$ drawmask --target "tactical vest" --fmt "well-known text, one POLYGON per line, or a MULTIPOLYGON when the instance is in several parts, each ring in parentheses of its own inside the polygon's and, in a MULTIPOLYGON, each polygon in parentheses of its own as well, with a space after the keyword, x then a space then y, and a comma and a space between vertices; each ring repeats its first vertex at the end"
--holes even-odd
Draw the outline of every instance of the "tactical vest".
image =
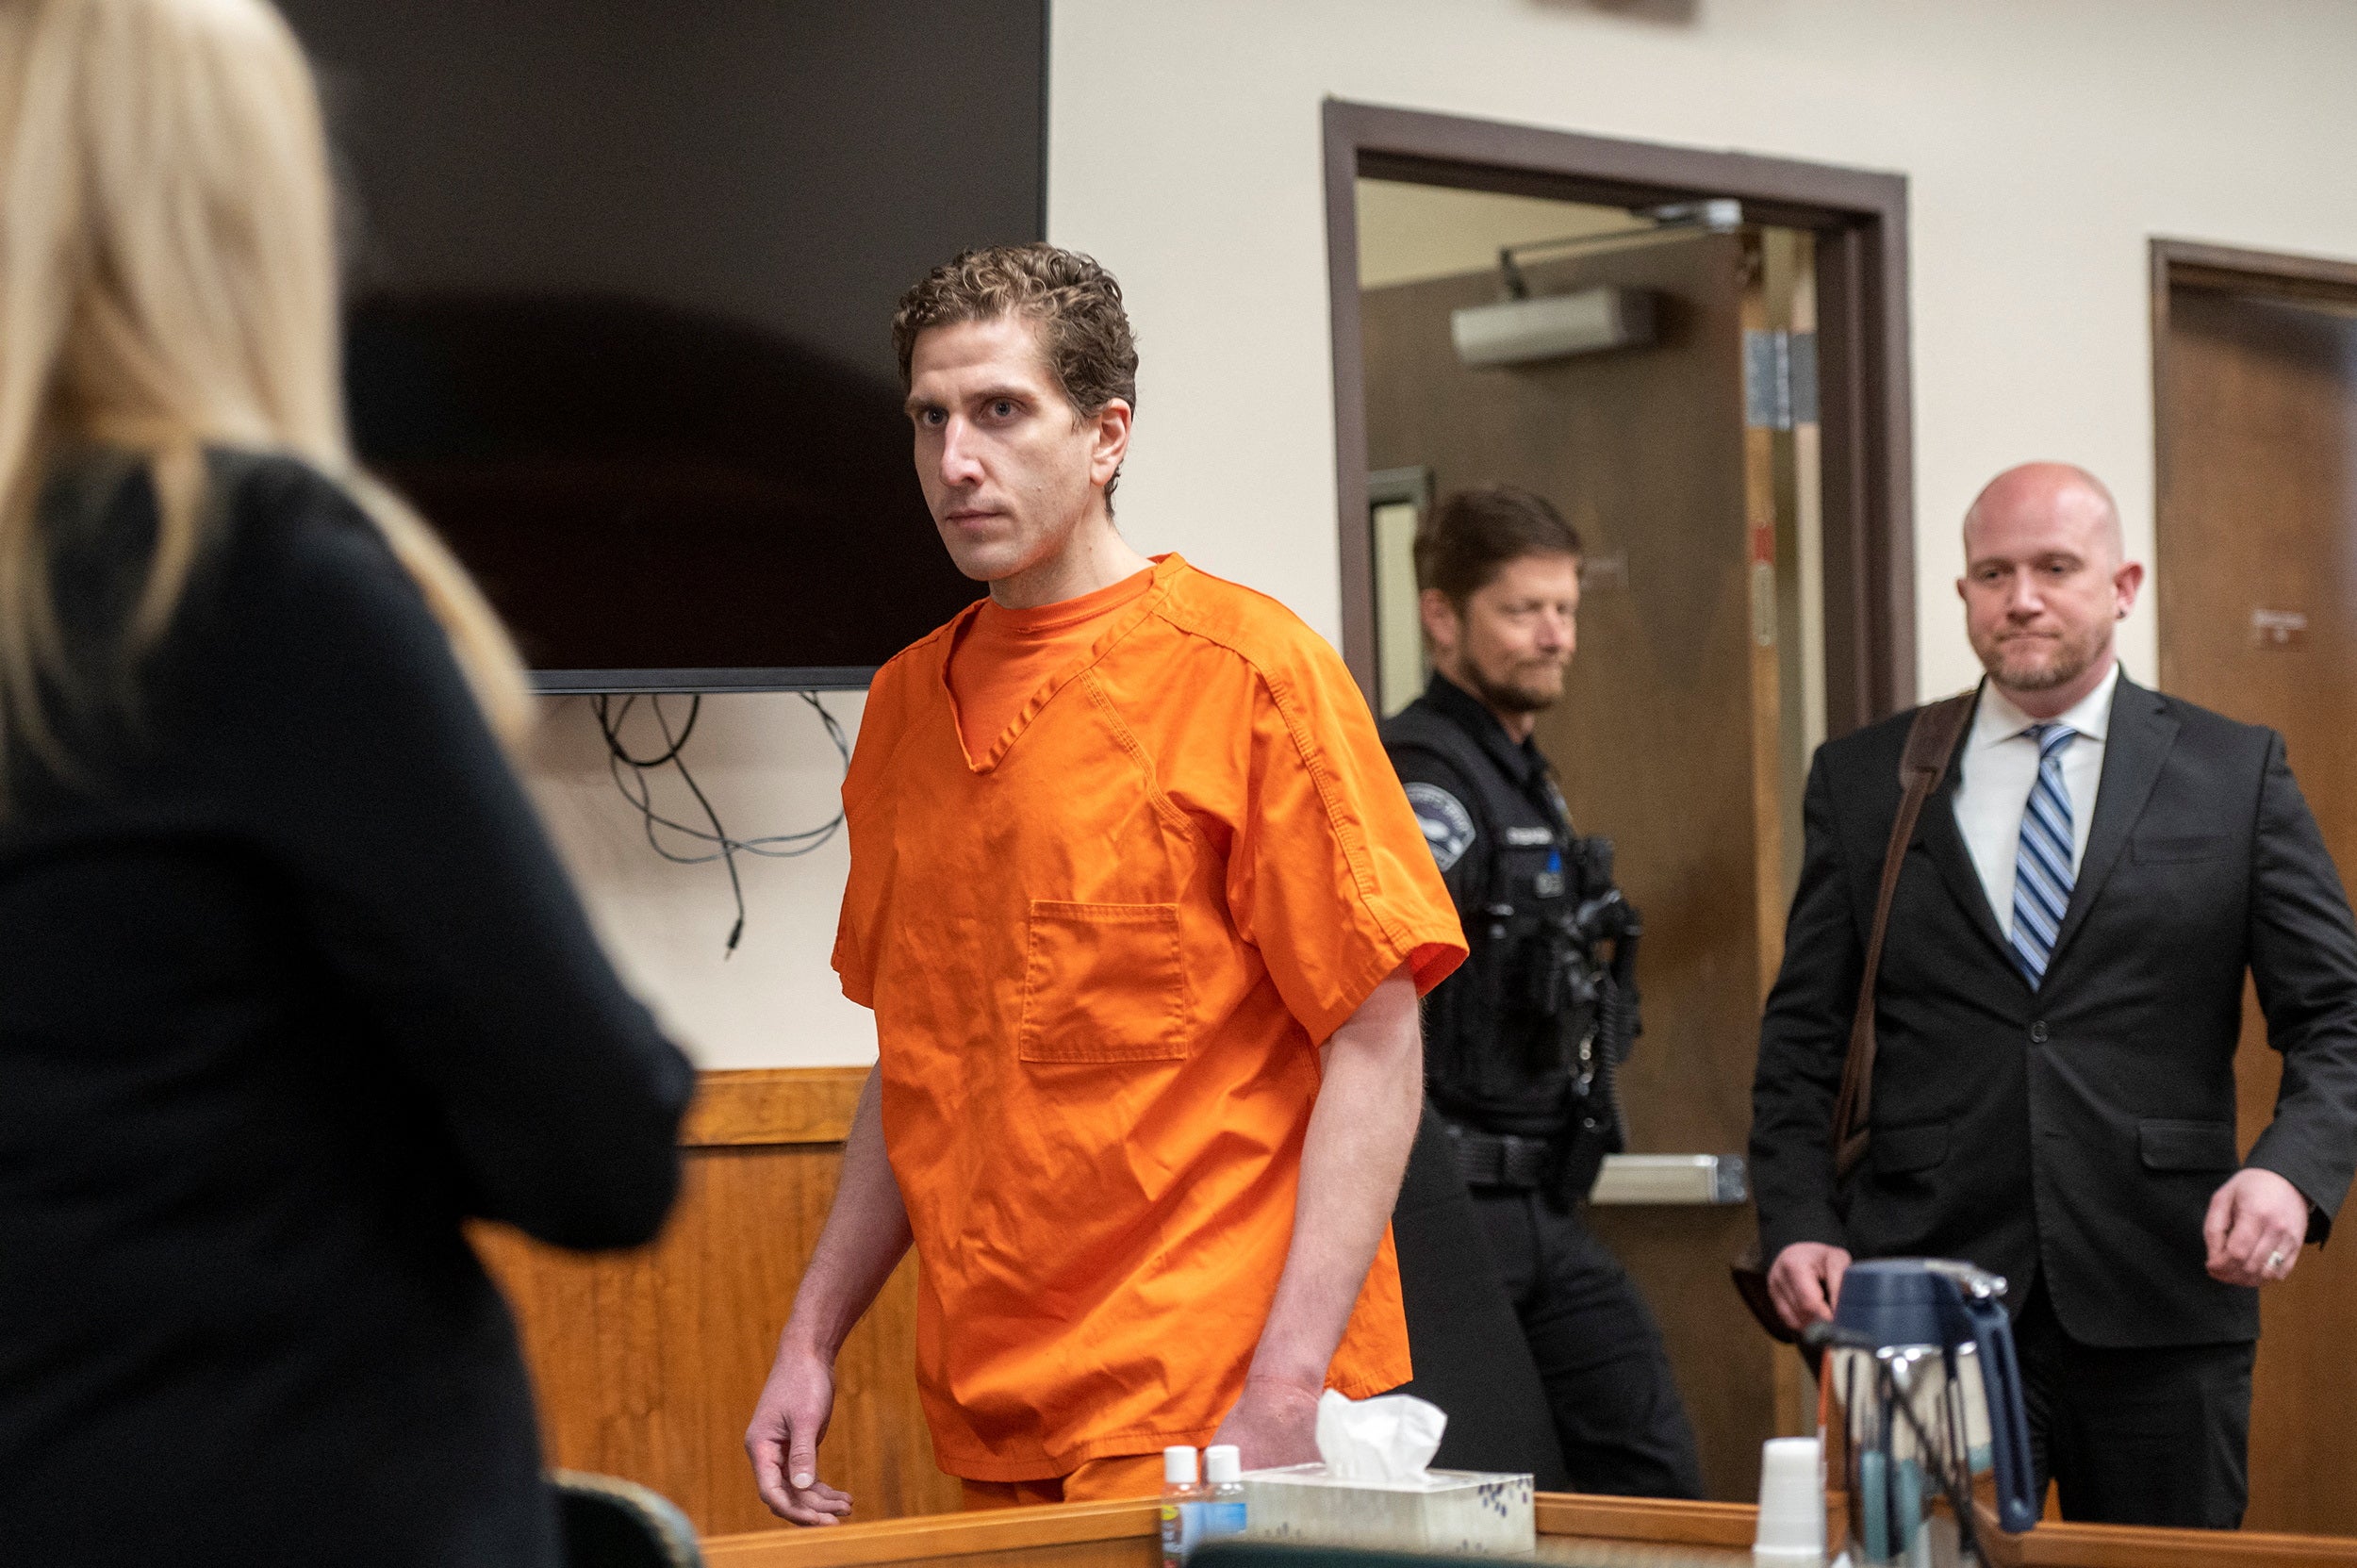
POLYGON ((1463 782, 1472 835, 1459 911, 1471 955, 1426 1001, 1425 1031, 1427 1092, 1437 1111, 1455 1123, 1490 1132, 1552 1138, 1593 1112, 1604 1112, 1606 1127, 1617 1128, 1617 1108, 1609 1104, 1611 1048, 1606 1027, 1615 1006, 1634 1004, 1633 986, 1624 999, 1578 928, 1581 910, 1611 894, 1608 840, 1578 838, 1551 779, 1525 793, 1463 727, 1420 699, 1382 725, 1383 741, 1395 759, 1418 751, 1440 758, 1463 782), (1590 1108, 1600 1066, 1607 1094, 1590 1108))

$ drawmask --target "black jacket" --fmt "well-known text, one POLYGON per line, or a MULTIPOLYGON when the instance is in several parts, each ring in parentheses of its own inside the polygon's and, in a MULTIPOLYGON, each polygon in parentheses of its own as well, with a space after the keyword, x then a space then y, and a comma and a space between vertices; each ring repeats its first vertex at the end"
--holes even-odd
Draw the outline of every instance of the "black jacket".
POLYGON ((1436 671, 1423 694, 1381 725, 1382 738, 1455 902, 1470 949, 1467 962, 1432 991, 1424 1003, 1426 1082, 1431 1102, 1450 1121, 1488 1131, 1552 1138, 1563 1130, 1575 1113, 1573 1073, 1558 1062, 1561 1024, 1528 1006, 1527 944, 1534 920, 1567 910, 1580 898, 1569 816, 1547 763, 1532 739, 1514 742, 1480 701, 1436 671))
MULTIPOLYGON (((136 705, 91 708, 68 726, 79 776, 54 776, 13 748, 11 809, 0 818, 0 1563, 554 1565, 562 1556, 514 1327, 460 1229, 474 1214, 577 1248, 639 1243, 657 1230, 677 1184, 676 1128, 692 1074, 618 982, 417 588, 343 493, 291 461, 223 462, 227 512, 164 643, 127 678, 136 705)), ((155 539, 154 492, 140 475, 55 514, 66 637, 92 665, 136 595, 155 539)))
POLYGON ((2200 1227, 2213 1192, 2237 1166, 2234 1061, 2248 969, 2284 1065, 2274 1120, 2241 1162, 2280 1172, 2311 1200, 2319 1240, 2357 1169, 2357 937, 2342 885, 2274 734, 2118 681, 2089 840, 2044 982, 2035 993, 2011 961, 1952 811, 1960 763, 1926 801, 1897 889, 1878 989, 1871 1154, 1841 1191, 1834 1183, 1826 1138, 1888 833, 1901 791, 1896 769, 1912 715, 1899 716, 1821 748, 1806 785, 1806 854, 1788 929, 1786 957, 1763 1017, 1751 1152, 1765 1257, 1798 1240, 1844 1245, 1856 1256, 1929 1255, 1964 1258, 2008 1277, 2017 1310, 2041 1274, 2065 1329, 2097 1346, 2150 1346, 2250 1339, 2259 1331, 2257 1293, 2209 1279, 2200 1227))

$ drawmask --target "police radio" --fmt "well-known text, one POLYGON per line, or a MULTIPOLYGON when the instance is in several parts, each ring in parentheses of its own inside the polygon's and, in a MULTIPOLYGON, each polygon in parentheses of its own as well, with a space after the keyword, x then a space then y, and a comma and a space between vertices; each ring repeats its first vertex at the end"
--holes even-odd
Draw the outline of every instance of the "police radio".
POLYGON ((1552 1005, 1541 1010, 1558 1019, 1550 1047, 1572 1075, 1576 1098, 1572 1128, 1558 1142, 1548 1186, 1551 1197, 1567 1206, 1586 1197, 1607 1155, 1624 1150, 1627 1143, 1625 1120, 1617 1088, 1617 1069, 1628 1055, 1641 1028, 1635 971, 1642 920, 1612 882, 1614 848, 1609 837, 1591 835, 1574 839, 1573 851, 1580 898, 1571 910, 1549 923, 1555 934, 1541 986, 1552 1005))

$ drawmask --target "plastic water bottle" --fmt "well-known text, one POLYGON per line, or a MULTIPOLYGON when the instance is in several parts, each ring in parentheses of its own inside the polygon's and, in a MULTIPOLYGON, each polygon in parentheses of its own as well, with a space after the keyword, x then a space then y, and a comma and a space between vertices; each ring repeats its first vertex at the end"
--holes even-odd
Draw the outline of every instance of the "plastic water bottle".
POLYGON ((1204 1456, 1207 1499, 1203 1504, 1201 1540, 1205 1543, 1244 1534, 1247 1522, 1244 1490, 1240 1480, 1240 1454, 1236 1445, 1221 1444, 1206 1448, 1204 1456))
POLYGON ((1207 1491, 1197 1480, 1197 1452, 1192 1445, 1173 1445, 1163 1449, 1164 1483, 1162 1495, 1161 1519, 1163 1568, 1181 1568, 1202 1539, 1202 1517, 1207 1491))

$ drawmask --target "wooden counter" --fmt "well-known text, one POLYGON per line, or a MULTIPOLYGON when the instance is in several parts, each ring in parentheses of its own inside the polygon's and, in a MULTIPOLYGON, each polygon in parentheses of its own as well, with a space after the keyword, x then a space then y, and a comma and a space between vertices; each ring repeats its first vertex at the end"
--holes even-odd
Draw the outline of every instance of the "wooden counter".
MULTIPOLYGON (((741 1438, 775 1352, 776 1337, 832 1200, 844 1139, 866 1068, 816 1067, 705 1072, 683 1138, 687 1166, 679 1206, 658 1243, 628 1252, 573 1256, 492 1225, 473 1228, 478 1247, 513 1305, 538 1397, 547 1463, 635 1479, 672 1499, 709 1540, 777 1528, 753 1489, 741 1438)), ((936 1468, 914 1376, 917 1293, 914 1259, 902 1263, 838 1357, 836 1417, 819 1451, 820 1473, 859 1499, 861 1516, 880 1522, 926 1518, 958 1507, 959 1484, 936 1468)), ((2284 1340, 2314 1387, 2276 1423, 2273 1448, 2259 1442, 2266 1398, 2253 1416, 2252 1517, 2357 1533, 2357 1490, 2326 1437, 2347 1425, 2336 1392, 2357 1373, 2316 1373, 2356 1360, 2337 1355, 2349 1313, 2340 1307, 2308 1337, 2284 1340)), ((1709 1252, 1709 1275, 1656 1272, 1658 1300, 1710 1295, 1733 1310, 1722 1261, 1740 1242, 1709 1252)), ((1722 1401, 1706 1425, 1749 1432, 1757 1421, 1737 1378, 1720 1391, 1689 1383, 1689 1407, 1722 1401)), ((2332 1293, 2335 1279, 2312 1260, 2277 1291, 2332 1293)), ((1727 1344, 1769 1351, 1767 1339, 1741 1326, 1708 1329, 1727 1344)), ((2272 1305, 2260 1362, 2262 1383, 2281 1323, 2272 1305)), ((1722 1495, 1743 1495, 1752 1485, 1725 1462, 1722 1495)), ((1642 1239, 1624 1235, 1617 1244, 1635 1268, 1642 1239)), ((2349 1557, 2314 1556, 2278 1560, 2352 1562, 2349 1557)), ((1805 1431, 1796 1409, 1784 1429, 1805 1431)))
MULTIPOLYGON (((708 1538, 703 1546, 712 1568, 865 1568, 869 1565, 953 1565, 957 1568, 1003 1568, 1038 1563, 1045 1568, 1152 1568, 1159 1563, 1159 1505, 1142 1499, 928 1516, 809 1530, 777 1530, 708 1538)), ((1541 1493, 1537 1509, 1541 1560, 1619 1568, 1722 1568, 1749 1563, 1755 1510, 1750 1505, 1669 1502, 1541 1493)), ((2109 1527, 2046 1523, 2020 1539, 2005 1568, 2357 1568, 2357 1539, 2109 1527)))

